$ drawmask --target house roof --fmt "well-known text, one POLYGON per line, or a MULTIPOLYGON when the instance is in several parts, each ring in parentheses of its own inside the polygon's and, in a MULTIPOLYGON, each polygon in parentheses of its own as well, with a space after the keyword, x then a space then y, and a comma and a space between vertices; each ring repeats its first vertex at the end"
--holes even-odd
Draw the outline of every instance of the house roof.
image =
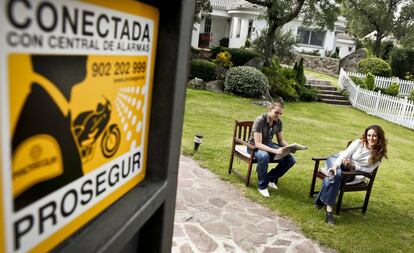
POLYGON ((337 39, 348 40, 350 40, 354 41, 355 39, 349 35, 342 33, 340 34, 338 34, 336 35, 337 39))
POLYGON ((230 10, 228 9, 243 8, 257 8, 258 6, 256 5, 243 0, 210 0, 211 5, 216 8, 225 9, 230 10))

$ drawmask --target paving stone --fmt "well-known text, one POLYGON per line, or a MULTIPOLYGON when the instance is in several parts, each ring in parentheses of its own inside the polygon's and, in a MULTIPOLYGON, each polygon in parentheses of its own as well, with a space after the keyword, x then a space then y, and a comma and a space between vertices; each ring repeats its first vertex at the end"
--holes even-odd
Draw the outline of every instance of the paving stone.
POLYGON ((295 232, 300 233, 300 229, 293 223, 291 221, 284 218, 279 218, 279 221, 278 221, 280 225, 290 230, 295 232))
POLYGON ((257 229, 261 232, 275 234, 277 234, 277 224, 274 222, 261 222, 257 225, 257 229))
POLYGON ((238 188, 225 181, 221 181, 218 177, 206 169, 201 168, 195 161, 183 155, 180 159, 180 167, 178 181, 176 206, 172 253, 185 253, 189 252, 199 253, 203 252, 224 253, 289 253, 293 252, 318 253, 335 253, 334 250, 323 248, 304 237, 296 225, 288 219, 280 217, 269 209, 261 206, 243 196, 244 188, 238 188))
POLYGON ((208 223, 202 224, 203 228, 209 233, 213 235, 220 235, 229 236, 231 233, 231 231, 229 227, 222 223, 214 222, 212 223, 208 223))
POLYGON ((182 192, 182 198, 186 204, 199 204, 205 201, 207 201, 206 200, 205 196, 201 194, 190 189, 183 189, 182 192))
POLYGON ((229 213, 226 213, 223 217, 223 222, 228 225, 233 226, 241 226, 243 223, 242 219, 237 215, 229 213))
POLYGON ((233 238, 236 243, 239 242, 240 242, 248 238, 250 234, 250 232, 245 230, 244 228, 234 227, 232 230, 233 238))
POLYGON ((257 215, 263 216, 266 217, 274 217, 274 214, 270 211, 272 210, 265 208, 259 207, 257 208, 250 208, 249 207, 248 212, 253 213, 257 215))
POLYGON ((180 249, 180 253, 194 253, 194 252, 189 244, 185 244, 181 246, 180 249))
POLYGON ((211 252, 215 250, 218 246, 218 244, 207 234, 203 231, 197 227, 193 225, 186 224, 184 227, 185 231, 190 238, 192 242, 200 251, 205 252, 211 252))
POLYGON ((263 251, 263 253, 284 253, 286 252, 286 248, 279 248, 281 247, 275 248, 269 247, 265 247, 263 251))
POLYGON ((193 179, 181 179, 177 181, 178 186, 177 187, 187 188, 191 188, 192 187, 194 183, 193 184, 193 179))
POLYGON ((226 252, 231 253, 236 253, 236 248, 233 246, 225 242, 224 241, 223 246, 226 251, 226 252))
POLYGON ((291 252, 293 253, 317 253, 319 252, 315 247, 313 243, 309 240, 306 240, 304 241, 298 245, 294 245, 296 246, 291 249, 291 252))
POLYGON ((290 246, 292 243, 292 241, 280 239, 276 240, 273 244, 273 245, 277 245, 290 246))
POLYGON ((221 208, 227 204, 227 201, 221 198, 211 198, 210 197, 209 202, 215 206, 219 207, 220 208, 221 208))
POLYGON ((174 231, 173 233, 174 237, 182 237, 186 235, 184 233, 180 226, 175 224, 174 227, 174 231))

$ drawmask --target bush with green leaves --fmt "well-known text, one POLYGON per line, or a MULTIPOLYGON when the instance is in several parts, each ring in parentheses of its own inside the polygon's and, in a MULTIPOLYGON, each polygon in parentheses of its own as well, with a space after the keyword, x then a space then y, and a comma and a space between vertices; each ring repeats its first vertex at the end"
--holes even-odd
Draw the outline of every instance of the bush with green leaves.
POLYGON ((227 37, 225 37, 219 40, 219 45, 223 47, 228 47, 229 43, 229 38, 227 37))
MULTIPOLYGON (((284 32, 279 29, 277 29, 275 33, 275 38, 273 44, 272 53, 277 56, 280 60, 285 61, 289 61, 293 60, 295 55, 294 52, 294 48, 296 41, 295 37, 291 31, 284 32)), ((260 33, 252 43, 252 47, 254 50, 262 55, 264 55, 266 45, 267 29, 263 29, 260 33)))
POLYGON ((295 77, 298 83, 302 86, 304 86, 306 83, 306 78, 304 74, 303 58, 300 58, 299 62, 295 62, 295 64, 293 68, 294 69, 296 73, 295 72, 295 77))
POLYGON ((258 98, 263 96, 269 88, 269 82, 266 76, 261 72, 255 68, 247 66, 241 66, 237 67, 234 67, 227 71, 224 84, 225 90, 231 93, 245 97, 251 97, 258 98))
POLYGON ((317 89, 305 86, 303 86, 300 91, 299 100, 302 101, 308 101, 306 102, 316 101, 319 93, 317 89))
POLYGON ((360 87, 365 89, 366 87, 367 89, 364 79, 358 77, 352 76, 350 76, 350 79, 356 84, 354 85, 360 86, 360 87))
POLYGON ((365 84, 367 89, 370 90, 374 90, 375 88, 375 76, 369 72, 366 76, 365 79, 365 84))
POLYGON ((391 68, 389 64, 383 60, 379 58, 366 58, 358 62, 358 71, 364 73, 364 74, 371 73, 376 76, 382 76, 387 77, 391 76, 391 68))
POLYGON ((397 76, 400 78, 404 78, 408 75, 414 75, 414 49, 403 49, 395 48, 392 52, 390 62, 391 62, 392 70, 393 75, 397 76))
POLYGON ((252 59, 258 57, 260 57, 260 54, 250 50, 241 48, 233 48, 219 47, 215 47, 211 49, 212 57, 211 55, 212 59, 215 59, 220 52, 228 52, 232 55, 231 59, 234 66, 241 66, 243 65, 252 59))
POLYGON ((295 78, 296 74, 294 70, 290 68, 285 68, 281 67, 277 61, 273 60, 271 63, 271 66, 263 68, 263 73, 268 77, 269 81, 270 88, 269 92, 272 97, 282 97, 286 101, 295 101, 299 99, 299 95, 296 90, 298 84, 295 78))
POLYGON ((395 83, 392 83, 386 90, 385 88, 385 92, 387 95, 396 96, 399 94, 399 84, 398 84, 394 82, 395 83))
POLYGON ((196 59, 191 61, 191 78, 200 78, 204 80, 204 81, 208 81, 215 80, 216 74, 215 72, 216 66, 215 64, 209 61, 205 60, 196 59))
POLYGON ((227 69, 231 68, 233 65, 233 63, 231 61, 231 55, 230 53, 225 51, 226 52, 219 52, 221 53, 217 54, 216 59, 213 60, 213 62, 227 69))

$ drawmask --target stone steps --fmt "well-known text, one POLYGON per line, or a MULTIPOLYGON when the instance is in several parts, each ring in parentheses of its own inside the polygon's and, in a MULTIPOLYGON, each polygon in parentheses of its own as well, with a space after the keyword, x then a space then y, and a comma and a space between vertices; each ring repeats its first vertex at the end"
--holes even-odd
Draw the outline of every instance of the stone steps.
POLYGON ((347 100, 343 100, 329 99, 322 99, 321 97, 320 101, 325 103, 339 105, 344 105, 348 106, 352 104, 347 100))
POLYGON ((331 94, 321 93, 319 96, 320 99, 337 100, 341 100, 348 101, 348 100, 345 96, 338 94, 331 94))
POLYGON ((346 97, 341 94, 341 92, 337 91, 337 88, 331 85, 332 84, 328 81, 319 80, 313 77, 309 78, 307 76, 307 85, 308 85, 319 90, 319 93, 318 98, 321 102, 338 105, 351 105, 351 104, 346 97))

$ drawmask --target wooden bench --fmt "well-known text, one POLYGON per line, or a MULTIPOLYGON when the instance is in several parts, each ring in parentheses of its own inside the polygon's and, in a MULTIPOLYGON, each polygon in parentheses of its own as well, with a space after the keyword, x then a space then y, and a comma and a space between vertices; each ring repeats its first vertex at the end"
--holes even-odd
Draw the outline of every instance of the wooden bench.
MULTIPOLYGON (((359 171, 342 171, 342 180, 341 184, 338 198, 335 210, 337 215, 339 214, 340 210, 347 210, 362 209, 362 214, 366 213, 373 185, 376 175, 378 167, 370 173, 359 171), (362 206, 352 207, 342 207, 343 196, 345 192, 356 192, 359 191, 366 191, 364 202, 362 206), (355 177, 354 181, 348 182, 350 177, 355 177)), ((316 178, 323 179, 327 176, 327 172, 320 167, 320 161, 326 161, 328 157, 317 158, 313 157, 312 160, 315 162, 314 167, 311 184, 310 191, 310 197, 314 197, 312 196, 320 192, 315 190, 316 178)), ((348 145, 351 143, 349 141, 348 145)))
MULTIPOLYGON (((249 185, 253 164, 257 163, 256 159, 254 159, 254 153, 258 150, 255 146, 248 143, 248 141, 251 131, 253 125, 253 121, 235 121, 235 124, 232 141, 232 145, 230 158, 228 172, 230 174, 233 172, 235 175, 244 181, 246 186, 250 186, 249 185), (247 163, 247 172, 244 173, 237 170, 233 167, 234 157, 238 158, 238 159, 247 163), (252 154, 248 154, 247 148, 253 150, 252 154)), ((278 163, 274 160, 268 163, 278 163)))

